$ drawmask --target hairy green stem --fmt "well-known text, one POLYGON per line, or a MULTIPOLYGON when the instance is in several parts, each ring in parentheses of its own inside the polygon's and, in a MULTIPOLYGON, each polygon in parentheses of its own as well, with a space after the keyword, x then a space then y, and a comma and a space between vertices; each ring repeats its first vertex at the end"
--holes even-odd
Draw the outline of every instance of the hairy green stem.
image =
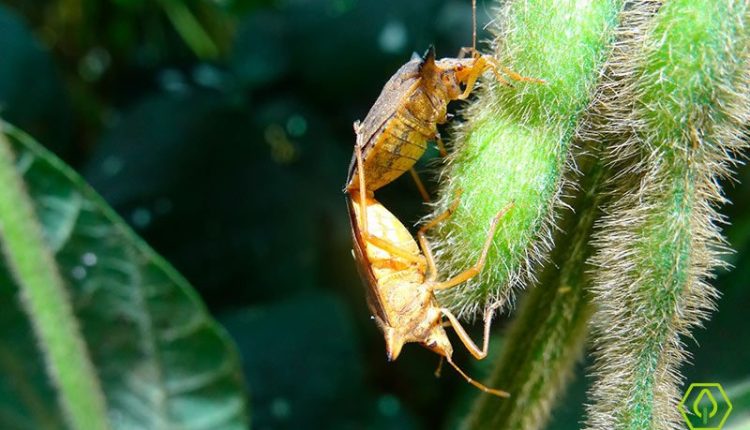
POLYGON ((16 171, 14 155, 4 134, 0 128, 0 183, 2 187, 0 194, 0 244, 6 264, 20 287, 20 301, 32 324, 49 372, 58 393, 58 399, 72 429, 109 429, 104 397, 77 324, 66 288, 57 268, 55 261, 45 241, 33 207, 22 180, 16 171))
POLYGON ((483 272, 471 282, 440 294, 440 300, 463 315, 476 315, 490 302, 509 303, 514 289, 532 280, 535 267, 546 255, 551 247, 555 208, 560 205, 560 196, 565 184, 564 174, 569 168, 571 143, 579 120, 589 102, 610 42, 621 1, 560 0, 553 2, 538 0, 518 0, 506 3, 496 20, 502 27, 497 31, 496 54, 502 64, 525 76, 544 79, 546 83, 516 82, 511 87, 495 84, 483 89, 477 98, 465 111, 466 122, 457 126, 454 135, 461 144, 449 158, 436 211, 441 212, 461 190, 461 204, 453 217, 436 232, 434 241, 441 266, 456 274, 475 262, 485 239, 489 221, 499 210, 512 202, 515 206, 503 219, 483 272))
POLYGON ((748 66, 750 40, 748 2, 729 0, 672 0, 661 5, 656 1, 635 1, 627 11, 639 26, 624 29, 622 48, 612 59, 608 72, 612 79, 610 97, 602 102, 610 130, 601 137, 609 141, 608 157, 613 166, 612 199, 598 228, 594 264, 598 267, 593 288, 596 311, 594 319, 596 359, 587 424, 589 428, 648 429, 680 428, 682 419, 677 408, 680 381, 679 367, 686 357, 681 340, 712 311, 717 291, 707 283, 714 268, 722 264, 718 255, 724 251, 724 243, 717 225, 721 219, 714 207, 724 201, 717 180, 728 175, 736 153, 744 147, 744 128, 749 118, 750 100, 748 66))

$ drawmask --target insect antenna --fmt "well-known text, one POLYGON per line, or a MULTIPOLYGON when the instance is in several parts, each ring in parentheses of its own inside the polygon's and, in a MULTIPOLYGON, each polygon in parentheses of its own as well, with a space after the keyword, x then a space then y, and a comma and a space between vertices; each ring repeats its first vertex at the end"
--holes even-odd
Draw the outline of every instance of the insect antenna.
POLYGON ((441 355, 440 358, 438 365, 434 373, 435 377, 438 378, 441 376, 442 369, 445 357, 441 355))
POLYGON ((505 391, 490 388, 471 378, 454 363, 450 357, 446 357, 446 361, 469 383, 479 389, 485 392, 496 396, 505 398, 510 397, 509 393, 505 391))
POLYGON ((476 0, 472 0, 472 20, 473 24, 472 35, 472 48, 475 53, 476 51, 476 25, 477 27, 476 20, 476 0))

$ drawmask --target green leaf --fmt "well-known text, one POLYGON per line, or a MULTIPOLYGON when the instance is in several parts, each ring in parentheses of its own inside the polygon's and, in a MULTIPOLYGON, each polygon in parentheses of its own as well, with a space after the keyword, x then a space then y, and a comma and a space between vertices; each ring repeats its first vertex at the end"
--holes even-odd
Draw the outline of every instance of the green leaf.
MULTIPOLYGON (((0 428, 63 428, 64 423, 79 429, 81 422, 72 411, 84 409, 83 398, 103 395, 108 420, 111 428, 150 428, 232 429, 247 428, 246 404, 238 357, 233 345, 224 332, 211 318, 198 297, 184 278, 133 233, 99 196, 70 169, 22 132, 6 124, 2 124, 15 157, 15 167, 35 214, 24 222, 42 232, 44 248, 38 254, 15 252, 20 246, 11 249, 11 224, 0 225, 0 237, 6 252, 0 262, 0 297, 4 306, 0 316, 0 329, 4 333, 0 346, 0 428), (58 296, 70 302, 59 307, 70 312, 72 332, 85 347, 79 357, 72 354, 59 359, 44 332, 56 333, 54 323, 65 320, 65 315, 43 315, 44 307, 36 307, 25 290, 32 284, 19 268, 46 253, 54 257, 51 267, 39 269, 59 273, 65 291, 58 296), (85 369, 87 359, 93 366, 95 381, 83 381, 93 389, 73 397, 58 376, 77 366, 85 369)), ((56 339, 54 343, 66 343, 68 339, 56 339)), ((7 146, 5 138, 0 138, 0 145, 7 146)))

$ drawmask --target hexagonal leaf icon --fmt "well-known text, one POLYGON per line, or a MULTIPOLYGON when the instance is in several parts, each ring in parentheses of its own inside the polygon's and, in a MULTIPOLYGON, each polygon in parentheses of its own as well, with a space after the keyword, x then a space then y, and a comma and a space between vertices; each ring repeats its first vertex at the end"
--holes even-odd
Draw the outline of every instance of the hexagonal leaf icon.
POLYGON ((690 430, 720 430, 723 426, 731 412, 732 408, 731 402, 721 385, 717 383, 693 383, 689 387, 681 401, 678 407, 685 420, 690 430))

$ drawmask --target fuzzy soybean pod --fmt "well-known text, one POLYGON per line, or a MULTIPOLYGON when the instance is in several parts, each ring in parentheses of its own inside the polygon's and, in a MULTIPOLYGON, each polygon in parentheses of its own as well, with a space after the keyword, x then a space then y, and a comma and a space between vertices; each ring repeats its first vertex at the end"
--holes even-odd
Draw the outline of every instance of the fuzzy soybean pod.
MULTIPOLYGON (((555 237, 556 245, 550 256, 551 264, 547 264, 539 274, 537 284, 522 299, 506 332, 502 351, 496 359, 491 375, 485 382, 494 383, 501 381, 512 396, 505 401, 499 402, 489 396, 477 396, 469 412, 463 420, 461 428, 467 430, 492 428, 533 430, 546 428, 556 404, 566 398, 566 387, 572 378, 574 365, 581 356, 591 314, 591 308, 587 295, 590 282, 586 260, 591 254, 590 238, 600 205, 606 197, 601 191, 606 173, 603 165, 593 158, 585 158, 578 163, 583 175, 575 195, 569 201, 575 211, 566 211, 558 224, 560 228, 555 237)), ((594 146, 586 145, 587 149, 596 150, 594 146)))
POLYGON ((600 137, 608 141, 605 157, 615 174, 610 182, 611 198, 595 234, 593 303, 595 307, 593 330, 595 354, 594 374, 585 426, 590 429, 670 429, 685 428, 678 406, 681 397, 679 368, 687 356, 683 342, 714 308, 717 292, 709 283, 715 269, 723 265, 719 256, 727 250, 719 228, 723 219, 716 209, 724 201, 718 181, 729 176, 740 151, 745 148, 747 125, 750 118, 750 8, 747 0, 672 0, 663 2, 641 1, 629 10, 638 11, 641 4, 660 6, 652 17, 644 16, 637 28, 630 28, 621 35, 623 47, 612 60, 612 97, 601 102, 608 107, 608 131, 600 137))
POLYGON ((481 250, 487 222, 498 209, 514 201, 514 207, 502 221, 482 274, 464 286, 440 293, 439 300, 464 317, 476 316, 490 303, 510 303, 515 289, 533 279, 533 272, 551 248, 555 210, 561 206, 561 196, 566 185, 565 174, 573 169, 570 152, 579 120, 588 105, 603 62, 621 4, 618 0, 589 1, 585 0, 517 0, 504 3, 496 18, 494 50, 499 61, 520 74, 545 80, 545 84, 531 83, 515 84, 511 87, 489 83, 463 113, 465 121, 453 129, 455 148, 441 177, 441 192, 435 213, 443 211, 460 191, 461 203, 453 217, 433 237, 441 269, 452 274, 474 261, 481 250))

